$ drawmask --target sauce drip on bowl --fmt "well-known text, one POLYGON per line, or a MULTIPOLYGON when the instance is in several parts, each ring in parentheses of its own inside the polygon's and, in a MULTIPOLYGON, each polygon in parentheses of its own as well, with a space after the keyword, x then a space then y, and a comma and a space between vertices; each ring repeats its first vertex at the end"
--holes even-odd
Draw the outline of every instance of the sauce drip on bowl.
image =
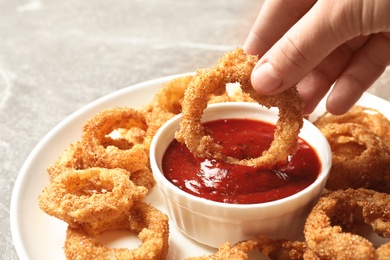
MULTIPOLYGON (((299 138, 299 148, 295 155, 290 158, 289 162, 284 165, 271 170, 231 164, 215 160, 211 160, 194 157, 185 145, 173 140, 163 157, 162 165, 164 174, 167 179, 182 190, 199 197, 219 202, 239 204, 248 204, 268 202, 284 198, 303 190, 315 181, 320 171, 321 164, 315 150, 306 142, 299 138)), ((222 145, 224 154, 240 159, 257 157, 269 147, 274 137, 275 125, 255 120, 245 119, 224 119, 204 123, 207 134, 211 135, 215 141, 222 145)))

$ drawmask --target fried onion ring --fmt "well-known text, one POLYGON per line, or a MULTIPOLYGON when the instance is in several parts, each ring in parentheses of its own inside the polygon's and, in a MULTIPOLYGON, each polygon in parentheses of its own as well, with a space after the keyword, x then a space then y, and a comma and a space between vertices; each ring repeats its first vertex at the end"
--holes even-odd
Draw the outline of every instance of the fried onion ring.
POLYGON ((182 107, 182 102, 184 97, 184 93, 189 83, 193 79, 193 75, 189 75, 176 78, 165 83, 161 88, 155 95, 152 102, 142 108, 146 113, 146 122, 148 126, 148 130, 147 130, 144 144, 147 151, 149 151, 150 144, 155 134, 162 125, 171 118, 177 114, 181 113, 182 107))
POLYGON ((130 172, 134 172, 143 169, 146 165, 148 161, 148 156, 142 144, 136 143, 129 143, 126 139, 122 138, 117 139, 110 136, 114 131, 122 128, 129 129, 134 127, 143 129, 147 132, 147 126, 145 116, 142 112, 128 107, 117 107, 115 108, 105 109, 94 116, 85 123, 82 134, 82 140, 89 145, 84 156, 93 160, 96 167, 115 168, 121 168, 130 172))
POLYGON ((150 145, 154 136, 160 127, 171 118, 175 115, 171 113, 166 111, 163 111, 158 108, 153 108, 152 110, 147 113, 146 114, 146 122, 148 126, 148 129, 145 134, 144 147, 146 151, 149 151, 150 147, 150 145))
POLYGON ((292 241, 281 239, 272 239, 265 237, 259 237, 239 242, 233 245, 226 243, 220 246, 220 247, 216 253, 212 255, 186 258, 186 260, 223 260, 227 259, 244 260, 248 260, 248 253, 252 251, 258 250, 262 254, 269 257, 271 259, 279 260, 280 259, 286 260, 293 259, 303 259, 303 255, 306 250, 306 245, 304 242, 296 241, 292 241))
POLYGON ((39 197, 39 207, 48 214, 56 217, 66 222, 71 225, 75 223, 89 223, 112 219, 129 210, 134 201, 144 198, 147 194, 147 189, 143 187, 134 185, 130 180, 128 171, 120 169, 90 168, 85 170, 70 170, 54 178, 50 183, 42 192, 39 197))
POLYGON ((367 188, 386 193, 390 193, 390 148, 375 134, 371 132, 368 128, 358 124, 352 123, 344 123, 342 124, 332 123, 325 126, 321 130, 329 142, 332 152, 332 166, 329 178, 326 185, 326 189, 333 190, 352 188, 367 188))
POLYGON ((142 169, 132 173, 130 177, 130 180, 135 184, 138 186, 142 186, 148 189, 149 190, 154 187, 155 183, 156 183, 151 169, 147 166, 146 166, 142 169))
POLYGON ((382 245, 376 249, 377 259, 378 260, 386 260, 390 259, 390 243, 387 243, 382 245))
POLYGON ((174 115, 181 113, 182 107, 182 102, 184 97, 184 93, 186 89, 192 80, 194 76, 190 75, 176 78, 164 84, 160 90, 155 96, 153 101, 154 103, 154 108, 156 108, 163 111, 168 112, 174 115))
POLYGON ((79 223, 76 225, 70 225, 74 228, 80 229, 81 230, 90 236, 96 236, 101 234, 107 231, 116 230, 120 230, 128 221, 129 216, 129 212, 125 212, 116 217, 117 218, 108 219, 100 221, 87 223, 79 223))
POLYGON ((109 248, 101 244, 97 241, 95 236, 90 235, 80 228, 76 228, 68 227, 65 242, 64 249, 67 259, 124 259, 128 260, 137 259, 165 259, 168 251, 168 244, 169 230, 168 217, 163 213, 147 203, 140 201, 134 204, 130 211, 127 218, 114 228, 119 229, 128 230, 139 235, 138 236, 143 243, 136 249, 120 248, 109 248))
POLYGON ((219 60, 218 64, 210 69, 198 69, 194 78, 190 83, 185 92, 182 110, 182 117, 180 123, 180 129, 176 134, 176 139, 180 142, 185 143, 189 150, 198 157, 213 158, 219 159, 231 163, 252 166, 274 167, 275 165, 286 162, 289 155, 293 154, 297 149, 297 137, 303 124, 303 103, 295 86, 280 94, 273 96, 265 96, 258 93, 253 89, 250 80, 250 76, 253 69, 258 60, 257 56, 246 55, 242 49, 237 49, 234 51, 226 54, 219 60), (204 130, 201 124, 201 119, 204 109, 206 108, 211 95, 221 95, 225 93, 227 84, 236 82, 240 83, 243 91, 260 104, 268 108, 273 107, 279 107, 279 118, 276 125, 275 137, 268 150, 264 151, 261 157, 241 160, 223 155, 221 152, 222 147, 218 144, 214 142, 213 138, 205 134, 204 130))
POLYGON ((336 116, 326 112, 313 123, 320 129, 331 123, 340 123, 338 124, 347 123, 354 123, 362 125, 376 134, 390 147, 390 120, 385 117, 382 113, 375 109, 361 106, 355 104, 346 114, 336 116))
POLYGON ((94 162, 93 158, 85 156, 86 152, 86 144, 81 141, 77 141, 70 144, 58 158, 53 165, 49 166, 47 170, 49 174, 51 180, 52 180, 59 175, 66 171, 71 170, 83 170, 94 166, 94 162))
POLYGON ((304 233, 307 246, 310 251, 320 259, 376 259, 376 252, 375 248, 371 242, 357 233, 362 225, 369 225, 379 235, 388 238, 390 237, 390 195, 365 189, 346 189, 327 193, 322 196, 312 210, 307 219, 304 229, 304 233))

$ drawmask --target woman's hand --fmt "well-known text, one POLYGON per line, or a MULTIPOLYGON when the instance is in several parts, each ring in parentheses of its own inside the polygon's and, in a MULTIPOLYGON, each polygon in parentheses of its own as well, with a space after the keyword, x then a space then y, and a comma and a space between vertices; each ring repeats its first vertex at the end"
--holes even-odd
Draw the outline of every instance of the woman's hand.
POLYGON ((329 90, 332 85, 336 82, 327 100, 327 110, 335 115, 345 113, 380 76, 390 63, 390 0, 266 0, 244 45, 244 50, 249 54, 258 54, 261 58, 252 73, 252 84, 259 93, 272 95, 279 93, 296 84, 302 96, 306 102, 305 113, 311 113, 319 102, 329 90))

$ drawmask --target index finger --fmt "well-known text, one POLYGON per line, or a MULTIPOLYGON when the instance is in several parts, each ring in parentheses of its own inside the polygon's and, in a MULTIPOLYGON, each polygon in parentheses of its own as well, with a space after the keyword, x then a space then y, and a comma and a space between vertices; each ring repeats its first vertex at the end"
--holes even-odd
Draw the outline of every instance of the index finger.
POLYGON ((311 9, 311 7, 315 4, 316 0, 268 0, 265 1, 255 22, 244 44, 243 48, 247 54, 259 55, 259 57, 263 56, 298 20, 311 9))

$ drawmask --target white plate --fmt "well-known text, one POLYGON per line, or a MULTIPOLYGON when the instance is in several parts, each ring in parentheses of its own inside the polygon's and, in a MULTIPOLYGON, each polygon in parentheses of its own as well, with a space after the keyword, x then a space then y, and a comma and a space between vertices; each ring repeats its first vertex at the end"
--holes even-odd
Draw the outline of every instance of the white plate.
MULTIPOLYGON (((85 121, 103 109, 118 106, 127 106, 138 108, 150 102, 163 83, 186 74, 182 74, 149 81, 122 89, 99 99, 93 102, 72 114, 54 128, 41 140, 28 157, 19 174, 15 184, 12 196, 10 214, 11 230, 16 250, 20 259, 65 259, 63 248, 65 238, 66 224, 62 221, 48 215, 39 209, 37 198, 45 186, 49 184, 49 178, 46 170, 58 157, 70 143, 80 139, 81 133, 81 128, 85 121)), ((180 232, 170 222, 170 245, 168 259, 180 259, 190 256, 196 256, 214 253, 215 249, 203 246, 188 238, 180 232)), ((376 108, 390 118, 390 103, 373 95, 365 93, 359 102, 360 105, 376 108)), ((100 240, 109 245, 120 246, 126 244, 134 247, 139 241, 127 238, 123 233, 108 234, 100 240)), ((164 203, 156 186, 146 200, 166 213, 164 203)), ((320 115, 326 110, 322 101, 313 116, 320 115)))

